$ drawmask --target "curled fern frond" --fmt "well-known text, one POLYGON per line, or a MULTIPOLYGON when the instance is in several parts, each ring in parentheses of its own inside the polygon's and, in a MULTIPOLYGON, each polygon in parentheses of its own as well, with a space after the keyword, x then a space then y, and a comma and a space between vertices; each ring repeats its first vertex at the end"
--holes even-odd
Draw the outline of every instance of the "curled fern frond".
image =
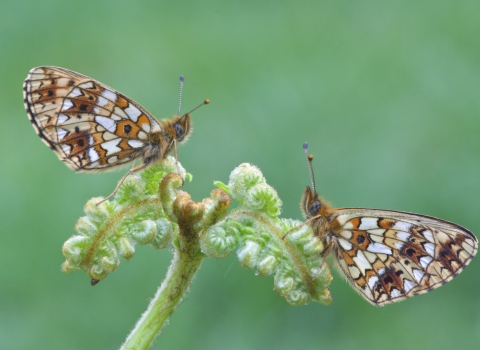
MULTIPOLYGON (((314 300, 327 305, 332 301, 328 287, 332 279, 330 272, 326 264, 322 264, 323 259, 321 255, 323 248, 321 241, 315 236, 309 226, 298 221, 287 219, 278 219, 282 203, 274 189, 268 185, 260 170, 255 166, 248 164, 242 164, 231 173, 228 188, 234 199, 238 201, 240 205, 223 220, 202 233, 200 243, 203 251, 206 255, 217 258, 224 258, 235 250, 242 266, 255 270, 258 275, 274 275, 274 290, 281 295, 292 305, 302 305, 314 300), (291 233, 284 238, 285 233, 292 229, 291 233)), ((217 187, 221 188, 228 185, 216 182, 217 187)))
POLYGON ((168 157, 159 164, 148 168, 140 174, 134 174, 127 177, 112 200, 97 204, 104 198, 94 198, 87 202, 84 211, 86 215, 79 219, 75 227, 77 234, 65 242, 63 246, 63 254, 67 259, 61 268, 66 272, 71 272, 77 269, 81 269, 85 271, 95 284, 117 269, 120 263, 120 258, 129 259, 134 255, 136 244, 141 245, 149 244, 158 249, 166 247, 170 244, 178 227, 175 222, 171 222, 163 209, 171 209, 162 205, 158 192, 159 186, 159 181, 167 175, 180 169, 182 180, 187 174, 180 164, 177 166, 174 158, 168 157))

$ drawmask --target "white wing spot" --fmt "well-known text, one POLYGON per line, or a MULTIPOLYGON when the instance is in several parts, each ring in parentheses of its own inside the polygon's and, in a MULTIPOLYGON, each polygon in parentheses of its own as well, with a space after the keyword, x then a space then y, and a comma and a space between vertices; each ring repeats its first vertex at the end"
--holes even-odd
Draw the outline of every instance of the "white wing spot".
POLYGON ((412 224, 410 223, 399 221, 397 221, 392 228, 392 229, 402 231, 409 232, 412 226, 412 224))
POLYGON ((423 268, 424 266, 425 270, 433 259, 431 258, 433 257, 428 256, 424 256, 420 258, 419 261, 423 268))
POLYGON ((103 96, 98 96, 97 99, 97 103, 98 105, 103 107, 104 106, 108 104, 108 100, 102 97, 103 96))
POLYGON ((418 281, 416 282, 420 282, 424 275, 423 272, 417 269, 413 269, 413 272, 415 279, 418 281))
POLYGON ((84 83, 78 86, 81 88, 85 89, 89 89, 93 88, 93 84, 91 81, 84 83))
POLYGON ((383 243, 384 237, 383 235, 370 235, 370 237, 371 241, 381 243, 383 243))
POLYGON ((385 254, 379 254, 377 255, 380 260, 384 262, 388 259, 389 255, 385 254))
POLYGON ((92 163, 98 160, 99 160, 99 156, 96 150, 92 147, 90 147, 88 152, 89 158, 89 162, 92 163))
POLYGON ((139 148, 144 146, 144 143, 140 141, 132 139, 128 141, 128 145, 132 147, 133 148, 139 148))
POLYGON ((340 233, 340 234, 343 238, 347 239, 351 239, 352 235, 352 232, 347 230, 345 230, 340 233))
POLYGON ((365 230, 374 229, 378 228, 378 225, 377 218, 362 217, 361 219, 361 223, 358 229, 361 230, 365 230))
POLYGON ((403 248, 404 242, 402 242, 396 241, 394 244, 394 245, 397 250, 401 250, 403 248))
POLYGON ((373 289, 373 288, 378 281, 378 276, 372 276, 368 281, 368 286, 371 288, 369 289, 373 289))
POLYGON ((144 131, 148 133, 150 132, 150 125, 146 123, 142 123, 144 124, 141 124, 141 126, 144 131))
POLYGON ((382 236, 385 234, 386 230, 387 229, 372 229, 368 230, 368 233, 375 235, 382 236))
POLYGON ((116 162, 117 162, 118 158, 117 156, 113 156, 109 158, 108 158, 107 162, 110 164, 112 164, 116 162))
POLYGON ((352 248, 352 244, 349 242, 343 239, 338 239, 338 241, 341 246, 344 250, 351 250, 352 248))
POLYGON ((66 135, 67 134, 67 130, 63 129, 64 128, 59 128, 57 131, 58 140, 62 140, 66 135))
POLYGON ((107 141, 118 138, 118 136, 113 133, 108 132, 104 132, 102 136, 105 141, 107 141))
POLYGON ((148 140, 148 135, 142 131, 139 131, 138 135, 137 133, 137 138, 140 139, 148 140))
POLYGON ((100 146, 106 151, 107 151, 106 155, 108 155, 120 152, 121 150, 121 148, 117 147, 121 140, 119 137, 118 139, 116 139, 101 143, 100 146))
POLYGON ((435 245, 431 243, 427 243, 423 245, 429 255, 434 256, 435 250, 435 245))
POLYGON ((365 256, 370 263, 374 263, 377 259, 377 256, 374 254, 367 251, 365 251, 363 252, 365 256))
POLYGON ((163 130, 163 129, 157 121, 152 121, 151 117, 150 119, 152 124, 151 133, 162 132, 163 130))
POLYGON ((433 243, 435 242, 434 238, 433 237, 432 231, 428 230, 426 230, 422 232, 422 235, 429 241, 433 243))
POLYGON ((360 270, 355 266, 348 266, 349 272, 352 278, 357 279, 360 275, 360 270))
POLYGON ((391 290, 391 297, 396 298, 401 296, 402 295, 400 291, 394 288, 394 289, 391 290))
POLYGON ((63 104, 62 109, 66 110, 70 109, 73 105, 72 101, 68 99, 66 99, 63 104))
POLYGON ((69 97, 73 97, 82 96, 83 94, 78 88, 74 88, 76 89, 73 89, 71 93, 70 92, 69 97))
POLYGON ((113 102, 116 102, 117 98, 117 95, 114 93, 108 90, 104 90, 102 93, 103 96, 107 99, 113 102))
POLYGON ((361 250, 360 249, 357 253, 357 256, 353 258, 354 261, 357 266, 360 270, 363 276, 364 275, 365 277, 365 270, 369 269, 373 269, 371 265, 366 258, 361 250))
POLYGON ((71 152, 71 147, 68 145, 67 144, 63 144, 62 147, 63 152, 67 155, 71 152))
POLYGON ((411 281, 407 279, 404 279, 404 289, 407 293, 408 292, 415 287, 415 284, 411 281))
POLYGON ((396 234, 397 238, 400 240, 405 242, 409 240, 410 234, 405 232, 399 231, 397 231, 396 234))
POLYGON ((375 243, 370 243, 367 248, 367 250, 373 253, 379 253, 383 254, 392 255, 392 253, 391 248, 388 247, 383 244, 373 242, 375 243))
POLYGON ((69 120, 69 117, 63 114, 58 115, 57 124, 62 124, 68 120, 69 120))
POLYGON ((124 119, 128 119, 128 117, 126 113, 120 108, 119 107, 115 107, 114 109, 114 113, 120 117, 120 118, 124 119))
POLYGON ((96 122, 107 130, 113 133, 115 132, 116 128, 116 123, 110 118, 109 118, 102 116, 96 116, 95 119, 96 122))
POLYGON ((125 108, 124 110, 127 115, 135 122, 137 122, 139 116, 142 114, 140 110, 133 105, 129 103, 129 107, 125 108))
POLYGON ((339 223, 342 226, 346 229, 350 229, 353 228, 351 221, 348 221, 347 223, 348 216, 346 215, 338 215, 336 218, 336 219, 339 223))

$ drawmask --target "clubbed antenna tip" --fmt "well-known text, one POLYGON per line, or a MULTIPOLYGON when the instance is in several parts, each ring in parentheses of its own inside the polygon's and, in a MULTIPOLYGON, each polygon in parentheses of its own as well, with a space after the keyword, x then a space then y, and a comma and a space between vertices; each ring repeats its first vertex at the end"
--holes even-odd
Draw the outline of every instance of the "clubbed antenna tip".
MULTIPOLYGON (((200 107, 202 106, 210 103, 210 99, 206 98, 208 99, 206 99, 200 104, 193 109, 184 115, 192 113, 194 111, 200 107)), ((182 117, 183 119, 183 116, 182 117)))
POLYGON ((312 185, 315 195, 317 194, 316 189, 313 170, 312 166, 313 156, 314 155, 308 155, 308 144, 306 141, 303 145, 304 152, 306 157, 312 185))

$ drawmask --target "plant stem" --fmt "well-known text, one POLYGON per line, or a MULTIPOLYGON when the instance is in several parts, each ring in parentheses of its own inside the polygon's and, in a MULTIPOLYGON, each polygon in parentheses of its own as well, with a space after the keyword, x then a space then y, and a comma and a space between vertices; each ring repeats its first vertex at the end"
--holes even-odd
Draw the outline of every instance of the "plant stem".
POLYGON ((145 312, 135 326, 120 349, 124 350, 131 349, 148 349, 157 335, 160 334, 161 329, 175 309, 180 303, 183 297, 186 293, 195 274, 198 270, 203 260, 204 256, 200 251, 198 237, 191 235, 182 239, 180 234, 179 239, 184 242, 180 242, 181 249, 174 248, 174 256, 164 281, 159 288, 154 298, 145 312))

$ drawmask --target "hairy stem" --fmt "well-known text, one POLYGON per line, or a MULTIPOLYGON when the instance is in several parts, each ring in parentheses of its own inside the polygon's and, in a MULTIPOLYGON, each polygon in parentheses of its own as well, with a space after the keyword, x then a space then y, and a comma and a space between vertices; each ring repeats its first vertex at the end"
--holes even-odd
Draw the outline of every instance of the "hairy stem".
POLYGON ((174 249, 174 256, 166 276, 149 306, 127 338, 121 349, 147 349, 159 333, 174 310, 180 303, 183 297, 186 293, 195 274, 198 270, 203 260, 204 256, 200 251, 198 236, 194 235, 184 235, 180 234, 179 238, 181 249, 174 249))

